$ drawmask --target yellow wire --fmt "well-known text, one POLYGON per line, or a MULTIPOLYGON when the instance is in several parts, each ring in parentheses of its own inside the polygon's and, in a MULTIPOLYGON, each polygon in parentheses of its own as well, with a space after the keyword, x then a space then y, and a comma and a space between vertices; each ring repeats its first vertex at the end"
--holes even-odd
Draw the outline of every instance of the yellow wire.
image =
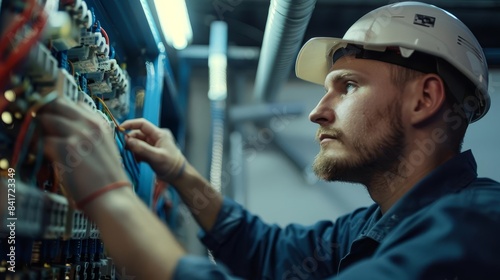
POLYGON ((68 59, 69 65, 70 63, 72 73, 71 73, 73 77, 75 75, 75 71, 73 63, 69 60, 68 59))
POLYGON ((116 126, 119 132, 125 133, 126 129, 120 126, 114 117, 110 110, 102 99, 96 96, 94 96, 103 106, 110 117, 116 126))

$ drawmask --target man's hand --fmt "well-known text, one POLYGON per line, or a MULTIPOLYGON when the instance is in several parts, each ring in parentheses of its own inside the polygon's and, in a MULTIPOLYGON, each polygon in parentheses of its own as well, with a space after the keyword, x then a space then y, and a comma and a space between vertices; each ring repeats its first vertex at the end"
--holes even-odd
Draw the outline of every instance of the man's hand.
POLYGON ((186 160, 182 153, 176 145, 172 133, 167 129, 161 129, 144 119, 127 120, 120 125, 127 130, 132 130, 126 138, 127 148, 135 154, 137 160, 144 161, 148 163, 156 173, 158 179, 171 183, 179 177, 182 173, 184 166, 186 160))
MULTIPOLYGON (((105 120, 85 105, 79 106, 61 98, 46 106, 38 116, 44 129, 45 153, 53 162, 70 194, 77 202, 111 184, 129 180, 122 167, 117 147, 111 130, 105 120)), ((117 267, 126 267, 127 271, 139 279, 171 279, 178 261, 185 253, 172 234, 164 225, 134 193, 131 188, 121 188, 98 197, 82 209, 90 219, 96 223, 109 253, 117 267), (144 253, 142 258, 135 257, 139 251, 144 253)))
POLYGON ((72 198, 77 202, 103 187, 119 181, 129 181, 123 169, 112 131, 103 118, 94 112, 87 105, 69 102, 63 98, 59 98, 39 111, 38 117, 43 129, 44 144, 44 152, 52 162, 59 180, 69 193, 72 198))

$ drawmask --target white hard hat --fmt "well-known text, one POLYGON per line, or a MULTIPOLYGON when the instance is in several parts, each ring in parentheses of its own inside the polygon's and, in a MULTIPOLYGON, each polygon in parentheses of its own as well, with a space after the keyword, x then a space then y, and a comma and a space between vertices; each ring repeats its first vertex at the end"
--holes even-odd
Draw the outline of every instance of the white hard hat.
POLYGON ((307 81, 322 85, 334 61, 334 53, 340 49, 343 54, 353 52, 358 57, 379 60, 400 65, 427 73, 433 72, 440 75, 456 101, 462 104, 467 117, 470 122, 476 121, 486 114, 490 106, 490 98, 488 92, 488 68, 483 51, 477 40, 470 30, 458 19, 448 12, 435 6, 418 2, 402 2, 384 6, 374 10, 365 15, 352 25, 342 38, 319 37, 311 39, 303 46, 298 55, 296 63, 296 76, 307 81), (397 57, 394 56, 394 51, 389 51, 390 47, 397 47, 397 57), (464 88, 464 79, 470 86, 464 88), (358 48, 358 52, 352 50, 358 48))

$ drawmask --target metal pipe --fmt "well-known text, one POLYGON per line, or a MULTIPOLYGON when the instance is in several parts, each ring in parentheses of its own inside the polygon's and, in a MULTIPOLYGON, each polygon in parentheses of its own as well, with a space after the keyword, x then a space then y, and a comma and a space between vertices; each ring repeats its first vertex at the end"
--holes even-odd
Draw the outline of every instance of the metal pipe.
POLYGON ((220 21, 211 23, 210 43, 208 60, 209 68, 209 90, 208 95, 211 105, 212 141, 210 169, 210 183, 216 190, 220 192, 222 187, 222 169, 224 149, 223 147, 224 141, 224 132, 227 89, 227 23, 220 21))
POLYGON ((282 84, 288 79, 290 71, 294 63, 309 21, 315 6, 316 0, 272 0, 269 10, 263 42, 261 54, 258 66, 254 92, 255 98, 259 101, 274 101, 282 84))
POLYGON ((247 190, 246 175, 244 149, 243 141, 243 137, 241 133, 237 131, 230 133, 230 155, 231 169, 230 174, 231 182, 232 198, 237 202, 243 205, 246 205, 247 199, 247 190))
POLYGON ((237 125, 240 123, 248 121, 258 122, 261 121, 269 120, 273 118, 281 118, 302 115, 304 112, 304 108, 303 104, 290 102, 288 103, 271 103, 263 104, 241 105, 232 106, 229 110, 229 119, 231 123, 237 125))

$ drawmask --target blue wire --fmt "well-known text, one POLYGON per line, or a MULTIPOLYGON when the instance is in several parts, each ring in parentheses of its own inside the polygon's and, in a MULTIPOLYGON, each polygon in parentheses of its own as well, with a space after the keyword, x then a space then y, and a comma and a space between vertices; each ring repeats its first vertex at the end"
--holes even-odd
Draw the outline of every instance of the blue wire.
POLYGON ((172 188, 168 188, 167 192, 168 191, 169 191, 171 195, 170 194, 172 204, 172 208, 170 210, 170 226, 173 232, 174 230, 174 233, 177 229, 177 222, 176 217, 178 217, 179 202, 179 198, 177 192, 172 188))
POLYGON ((94 33, 100 33, 101 31, 101 25, 99 21, 98 19, 95 23, 95 27, 94 28, 94 24, 92 28, 94 33))
POLYGON ((130 153, 127 153, 126 149, 125 148, 125 141, 122 137, 121 133, 116 133, 115 137, 120 154, 122 158, 122 161, 126 170, 134 184, 136 190, 137 192, 138 183, 137 185, 138 180, 138 176, 137 173, 139 172, 134 172, 136 169, 136 165, 132 164, 130 158, 130 153))
POLYGON ((112 46, 110 46, 110 53, 109 57, 110 59, 114 59, 116 54, 115 51, 114 47, 112 46))
POLYGON ((96 21, 96 17, 94 12, 94 8, 92 6, 90 9, 91 13, 92 21, 91 27, 92 26, 94 25, 96 21))

